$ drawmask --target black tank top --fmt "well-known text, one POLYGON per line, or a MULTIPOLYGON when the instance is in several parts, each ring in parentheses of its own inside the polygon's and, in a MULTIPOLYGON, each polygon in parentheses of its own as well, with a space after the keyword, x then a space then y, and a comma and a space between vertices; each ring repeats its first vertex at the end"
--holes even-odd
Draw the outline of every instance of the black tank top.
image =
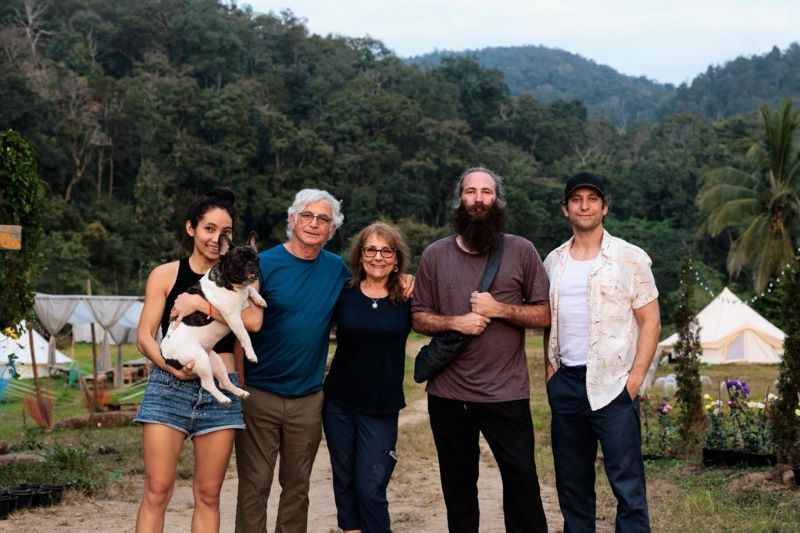
MULTIPOLYGON (((175 283, 167 296, 161 322, 161 327, 162 337, 165 336, 170 322, 169 316, 171 310, 178 295, 184 292, 190 287, 199 282, 203 275, 195 272, 190 267, 188 258, 184 258, 179 261, 178 274, 175 283)), ((218 353, 233 353, 235 338, 234 334, 230 333, 222 339, 215 345, 214 350, 218 353)))

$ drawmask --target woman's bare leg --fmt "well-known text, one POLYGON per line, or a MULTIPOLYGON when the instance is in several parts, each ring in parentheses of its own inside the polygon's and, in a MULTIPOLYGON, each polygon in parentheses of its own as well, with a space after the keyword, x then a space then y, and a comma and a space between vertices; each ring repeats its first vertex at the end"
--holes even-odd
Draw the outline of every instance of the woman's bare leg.
POLYGON ((136 533, 154 533, 163 532, 165 512, 173 491, 178 460, 186 435, 182 432, 162 424, 146 423, 143 427, 143 447, 145 478, 144 493, 137 516, 136 527, 136 533))
POLYGON ((225 429, 198 436, 193 439, 194 448, 195 466, 193 490, 195 507, 192 519, 192 533, 210 532, 218 533, 220 521, 219 503, 221 490, 230 459, 236 430, 232 429, 225 429))

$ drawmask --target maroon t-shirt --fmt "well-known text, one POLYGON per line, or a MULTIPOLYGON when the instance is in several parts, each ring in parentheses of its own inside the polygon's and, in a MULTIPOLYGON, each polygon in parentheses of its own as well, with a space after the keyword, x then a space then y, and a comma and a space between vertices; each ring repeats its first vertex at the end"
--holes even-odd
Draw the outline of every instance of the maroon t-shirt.
MULTIPOLYGON (((496 402, 529 398, 529 378, 524 347, 524 328, 494 318, 482 334, 471 339, 462 353, 427 383, 428 392, 440 397, 467 401, 496 402)), ((453 235, 430 244, 423 252, 417 274, 411 312, 427 312, 443 315, 462 315, 471 311, 470 294, 477 289, 490 254, 469 254, 460 249, 453 235)), ((548 300, 549 282, 538 252, 530 241, 516 235, 505 235, 504 249, 498 271, 489 291, 497 301, 514 305, 528 304, 548 300)))

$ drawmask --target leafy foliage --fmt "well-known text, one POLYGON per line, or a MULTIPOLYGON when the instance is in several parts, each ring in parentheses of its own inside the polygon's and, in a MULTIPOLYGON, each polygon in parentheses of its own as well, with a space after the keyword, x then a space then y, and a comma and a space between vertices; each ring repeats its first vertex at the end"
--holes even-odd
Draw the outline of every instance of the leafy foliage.
POLYGON ((786 320, 783 358, 781 362, 777 388, 779 400, 775 407, 775 414, 773 424, 773 437, 779 456, 785 461, 800 465, 800 416, 795 415, 800 407, 800 302, 797 297, 800 292, 800 265, 795 261, 789 274, 785 295, 784 310, 786 314, 786 320))
POLYGON ((654 121, 656 109, 664 99, 674 92, 674 86, 660 84, 642 77, 633 77, 620 74, 611 68, 566 51, 542 46, 521 46, 517 47, 491 47, 463 52, 443 52, 439 51, 408 59, 409 64, 437 65, 451 58, 473 57, 484 67, 496 69, 502 72, 512 94, 517 95, 527 93, 544 102, 578 99, 583 102, 593 115, 605 116, 614 124, 622 127, 637 121, 654 121))
POLYGON ((704 429, 705 418, 703 410, 702 393, 699 371, 700 359, 702 352, 700 341, 700 327, 693 304, 694 280, 690 271, 691 265, 688 255, 682 264, 681 279, 681 299, 674 313, 675 326, 678 333, 678 340, 675 345, 675 355, 677 359, 676 378, 678 388, 675 395, 680 408, 677 424, 684 454, 689 457, 697 452, 704 429))
POLYGON ((735 238, 728 254, 727 264, 729 272, 736 276, 746 265, 751 268, 754 288, 758 291, 763 290, 771 276, 781 271, 794 257, 794 242, 800 230, 800 153, 797 148, 794 136, 800 125, 800 112, 793 111, 791 103, 787 101, 780 110, 774 112, 768 107, 762 107, 763 132, 761 139, 753 139, 747 147, 747 155, 752 171, 747 171, 732 167, 721 167, 713 169, 704 176, 704 183, 697 200, 704 217, 701 228, 714 238, 727 230, 733 232, 735 238))
POLYGON ((800 45, 793 43, 783 52, 777 47, 773 47, 768 53, 746 57, 738 57, 718 66, 709 66, 706 72, 696 77, 689 85, 685 84, 678 87, 673 97, 665 101, 659 110, 662 115, 679 112, 688 112, 712 119, 750 113, 756 110, 763 104, 779 105, 788 98, 796 98, 797 92, 800 61, 800 45))
POLYGON ((20 321, 30 317, 33 305, 33 297, 31 289, 31 271, 34 259, 42 234, 42 203, 39 179, 37 175, 35 156, 33 150, 23 137, 13 130, 0 131, 0 223, 8 225, 22 225, 22 250, 0 250, 0 329, 8 328, 16 333, 20 333, 20 321))

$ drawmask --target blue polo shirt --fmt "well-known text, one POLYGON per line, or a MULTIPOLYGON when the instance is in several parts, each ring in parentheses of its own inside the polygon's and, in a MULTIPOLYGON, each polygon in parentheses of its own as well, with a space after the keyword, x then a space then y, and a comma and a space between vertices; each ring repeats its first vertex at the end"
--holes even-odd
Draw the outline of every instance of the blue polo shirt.
POLYGON ((267 302, 262 329, 250 336, 259 362, 253 364, 245 359, 245 377, 247 385, 287 398, 301 397, 321 390, 327 354, 332 313, 343 286, 350 277, 349 270, 341 257, 322 249, 314 260, 300 259, 291 254, 280 244, 259 254, 260 277, 260 293, 267 302))

